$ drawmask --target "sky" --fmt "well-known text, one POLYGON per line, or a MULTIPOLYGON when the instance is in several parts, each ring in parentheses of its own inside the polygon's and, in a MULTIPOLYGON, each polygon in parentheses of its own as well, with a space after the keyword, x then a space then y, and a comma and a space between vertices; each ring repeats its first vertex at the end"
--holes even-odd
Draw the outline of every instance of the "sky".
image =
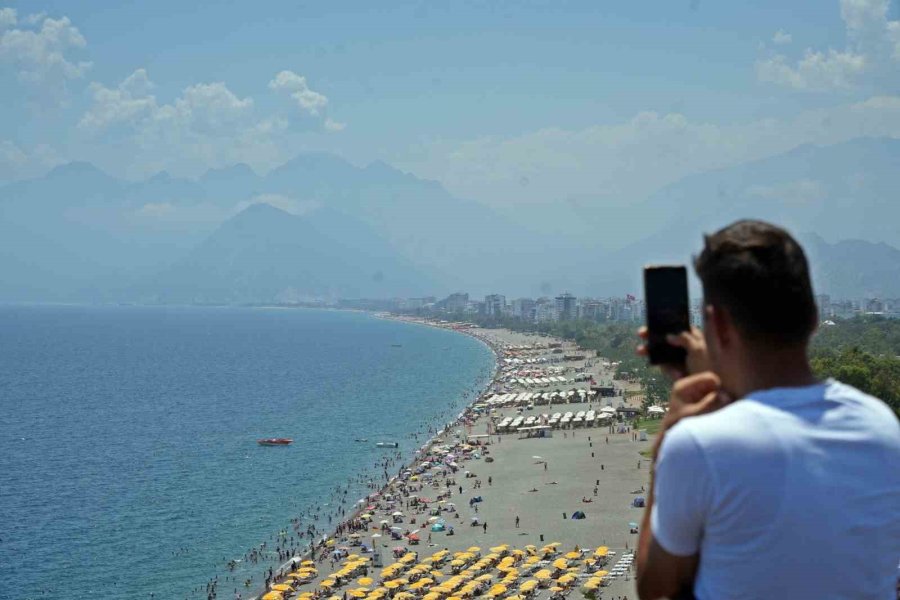
POLYGON ((379 159, 421 177, 438 180, 453 193, 509 212, 550 210, 567 200, 615 204, 633 202, 687 175, 776 154, 805 143, 828 144, 865 135, 900 136, 900 6, 888 0, 762 0, 751 4, 702 0, 578 2, 365 2, 51 1, 33 0, 0 4, 0 182, 38 177, 60 163, 87 160, 119 178, 140 179, 162 171, 193 178, 208 170, 244 161, 261 174, 305 151, 329 151, 362 166, 379 159))

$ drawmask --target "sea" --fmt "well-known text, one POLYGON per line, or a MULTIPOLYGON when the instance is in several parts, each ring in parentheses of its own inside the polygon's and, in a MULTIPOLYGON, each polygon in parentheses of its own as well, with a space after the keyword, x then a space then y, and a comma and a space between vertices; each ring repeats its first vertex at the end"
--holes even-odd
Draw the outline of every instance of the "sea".
POLYGON ((378 318, 364 313, 306 309, 260 308, 0 305, 0 599, 206 599, 208 582, 217 580, 218 599, 248 598, 261 584, 263 570, 278 564, 271 550, 299 515, 305 528, 318 513, 321 528, 328 525, 322 505, 342 485, 354 501, 369 493, 364 477, 383 474, 377 462, 399 451, 405 461, 429 438, 428 430, 451 421, 489 381, 494 367, 493 353, 479 341, 455 332, 378 318), (261 447, 257 438, 290 437, 295 443, 285 447, 261 447), (261 549, 265 560, 254 564, 245 559, 251 548, 261 549), (398 451, 375 448, 377 441, 398 441, 398 451))

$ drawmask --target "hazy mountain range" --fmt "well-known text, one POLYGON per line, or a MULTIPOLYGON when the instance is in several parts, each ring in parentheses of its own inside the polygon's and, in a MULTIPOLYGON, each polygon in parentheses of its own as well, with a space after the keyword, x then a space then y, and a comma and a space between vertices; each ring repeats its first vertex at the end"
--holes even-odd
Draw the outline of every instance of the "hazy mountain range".
POLYGON ((484 205, 452 196, 440 184, 414 177, 379 162, 360 168, 329 154, 304 154, 263 176, 242 165, 210 171, 195 181, 160 174, 140 183, 119 180, 86 163, 68 163, 37 179, 0 187, 0 300, 200 302, 257 302, 319 298, 405 296, 446 293, 454 289, 538 296, 567 289, 578 294, 611 295, 639 291, 639 267, 647 262, 686 261, 699 247, 701 235, 741 216, 774 219, 799 233, 812 257, 818 290, 836 297, 900 296, 900 206, 894 201, 900 164, 900 140, 860 139, 829 147, 803 146, 779 156, 686 178, 616 212, 596 206, 580 225, 597 229, 597 244, 546 231, 560 228, 509 222, 484 205), (598 242, 610 230, 625 241, 614 251, 598 242))

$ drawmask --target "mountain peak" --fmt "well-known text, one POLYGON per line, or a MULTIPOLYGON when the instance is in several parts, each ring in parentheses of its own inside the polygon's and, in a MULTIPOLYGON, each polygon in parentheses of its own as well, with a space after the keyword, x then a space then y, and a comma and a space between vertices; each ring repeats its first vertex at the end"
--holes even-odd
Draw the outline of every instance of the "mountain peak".
POLYGON ((44 178, 49 180, 73 177, 95 177, 113 180, 114 178, 91 163, 84 161, 73 161, 71 162, 59 165, 53 168, 44 178))
POLYGON ((208 182, 226 180, 232 180, 244 178, 251 179, 255 179, 259 177, 257 173, 246 163, 236 163, 229 166, 210 169, 200 177, 200 181, 204 182, 208 182))

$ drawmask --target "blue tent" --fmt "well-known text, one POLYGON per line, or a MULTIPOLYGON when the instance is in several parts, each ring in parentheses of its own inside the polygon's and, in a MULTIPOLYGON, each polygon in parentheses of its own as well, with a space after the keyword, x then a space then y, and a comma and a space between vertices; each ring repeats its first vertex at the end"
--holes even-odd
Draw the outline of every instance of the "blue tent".
POLYGON ((579 520, 587 518, 584 512, 581 511, 577 511, 572 514, 571 519, 579 520))
POLYGON ((643 497, 637 497, 633 499, 632 506, 635 507, 645 507, 646 505, 645 498, 643 497))

